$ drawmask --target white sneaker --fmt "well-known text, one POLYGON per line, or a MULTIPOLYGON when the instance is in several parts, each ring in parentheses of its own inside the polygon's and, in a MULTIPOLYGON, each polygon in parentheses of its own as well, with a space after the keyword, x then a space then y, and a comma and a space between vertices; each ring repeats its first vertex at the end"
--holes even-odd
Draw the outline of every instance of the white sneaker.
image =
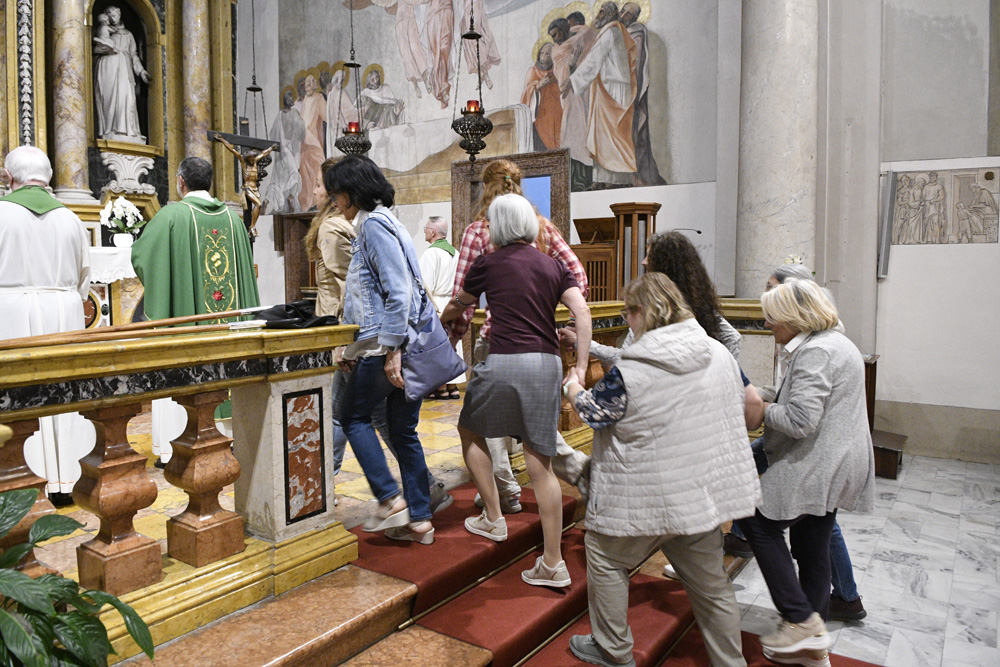
POLYGON ((490 522, 487 517, 487 512, 485 508, 479 516, 470 517, 465 520, 465 527, 468 532, 485 537, 493 541, 498 542, 505 541, 508 537, 506 520, 502 515, 494 522, 490 522))
POLYGON ((681 577, 671 565, 668 563, 664 566, 663 573, 664 577, 673 580, 677 581, 681 581, 681 577))
POLYGON ((804 649, 793 653, 783 654, 778 654, 769 649, 764 648, 763 653, 766 658, 778 664, 800 665, 806 667, 831 667, 828 651, 824 650, 804 649))
POLYGON ((528 570, 522 572, 522 579, 527 583, 531 585, 561 588, 570 586, 572 582, 564 560, 559 562, 555 567, 550 567, 544 564, 543 556, 539 556, 536 560, 535 566, 528 570))
POLYGON ((783 618, 774 633, 761 637, 760 641, 763 647, 782 657, 786 657, 804 650, 826 651, 831 643, 824 622, 818 613, 814 612, 803 623, 791 623, 783 618))

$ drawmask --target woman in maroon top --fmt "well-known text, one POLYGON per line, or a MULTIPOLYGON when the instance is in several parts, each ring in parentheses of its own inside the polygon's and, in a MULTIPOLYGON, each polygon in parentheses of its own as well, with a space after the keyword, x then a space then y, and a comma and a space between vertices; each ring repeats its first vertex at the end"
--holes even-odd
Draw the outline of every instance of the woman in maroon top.
POLYGON ((530 245, 538 235, 538 218, 531 204, 521 195, 509 194, 497 197, 489 207, 488 215, 494 252, 479 256, 473 263, 460 290, 442 313, 442 321, 451 321, 485 292, 492 314, 491 347, 488 359, 474 367, 475 377, 469 382, 458 426, 467 467, 486 505, 481 515, 468 518, 465 524, 468 531, 495 541, 503 541, 508 536, 485 438, 515 436, 523 440, 526 466, 533 485, 542 522, 545 549, 533 568, 522 573, 522 578, 531 585, 563 587, 571 584, 560 548, 562 524, 561 491, 549 460, 556 452, 562 368, 554 315, 557 304, 563 302, 576 319, 578 372, 585 373, 589 352, 591 325, 590 313, 575 278, 564 265, 530 245))

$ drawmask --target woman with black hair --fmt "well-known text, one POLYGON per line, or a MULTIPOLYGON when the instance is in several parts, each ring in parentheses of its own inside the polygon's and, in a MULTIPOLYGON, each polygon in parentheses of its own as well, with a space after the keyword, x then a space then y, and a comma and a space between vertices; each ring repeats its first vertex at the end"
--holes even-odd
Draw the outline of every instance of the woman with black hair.
POLYGON ((664 273, 676 284, 698 322, 709 336, 721 342, 739 362, 741 335, 720 314, 717 294, 713 283, 695 247, 688 238, 677 230, 655 235, 643 263, 647 270, 664 273))
POLYGON ((420 269, 410 234, 388 209, 394 204, 394 189, 374 162, 364 156, 348 156, 324 172, 324 185, 334 203, 348 220, 352 220, 356 236, 352 244, 353 255, 347 274, 342 322, 360 326, 356 341, 336 353, 337 361, 349 376, 339 407, 341 423, 380 507, 363 527, 369 532, 386 530, 387 538, 430 544, 435 540, 430 508, 427 466, 416 430, 421 401, 406 401, 401 366, 401 347, 407 339, 408 322, 418 316, 423 296, 419 281, 420 269), (390 440, 399 462, 403 493, 392 476, 372 423, 372 411, 385 400, 390 440))

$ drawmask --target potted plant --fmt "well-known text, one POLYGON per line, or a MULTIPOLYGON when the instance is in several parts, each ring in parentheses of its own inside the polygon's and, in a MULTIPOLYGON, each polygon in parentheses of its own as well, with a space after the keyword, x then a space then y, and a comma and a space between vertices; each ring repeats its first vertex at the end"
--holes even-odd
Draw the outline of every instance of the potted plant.
POLYGON ((109 200, 100 214, 100 221, 102 225, 115 231, 113 241, 116 247, 130 247, 135 236, 146 222, 137 207, 121 195, 112 201, 109 200))
MULTIPOLYGON (((0 666, 46 667, 53 665, 104 667, 108 666, 108 655, 114 652, 105 627, 97 616, 106 603, 115 607, 123 617, 127 630, 135 641, 149 657, 153 658, 153 642, 147 625, 131 607, 112 595, 101 591, 81 590, 77 582, 52 573, 34 579, 15 569, 18 562, 41 541, 57 536, 67 535, 83 525, 71 518, 56 514, 49 514, 39 518, 31 527, 28 542, 9 547, 0 557, 0 666)), ((36 489, 22 489, 0 493, 0 539, 25 517, 39 495, 36 489)))

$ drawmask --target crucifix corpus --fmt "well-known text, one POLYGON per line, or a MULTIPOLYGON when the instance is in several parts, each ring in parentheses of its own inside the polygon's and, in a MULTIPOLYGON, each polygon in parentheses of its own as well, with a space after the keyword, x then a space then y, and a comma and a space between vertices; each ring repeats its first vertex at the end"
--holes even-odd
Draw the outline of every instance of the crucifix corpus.
POLYGON ((261 210, 267 207, 267 201, 262 201, 258 187, 260 181, 267 175, 264 169, 270 162, 270 153, 280 150, 280 144, 273 141, 214 131, 208 131, 208 140, 220 142, 240 162, 242 182, 240 202, 244 212, 243 219, 248 231, 252 244, 257 235, 256 223, 261 210))

